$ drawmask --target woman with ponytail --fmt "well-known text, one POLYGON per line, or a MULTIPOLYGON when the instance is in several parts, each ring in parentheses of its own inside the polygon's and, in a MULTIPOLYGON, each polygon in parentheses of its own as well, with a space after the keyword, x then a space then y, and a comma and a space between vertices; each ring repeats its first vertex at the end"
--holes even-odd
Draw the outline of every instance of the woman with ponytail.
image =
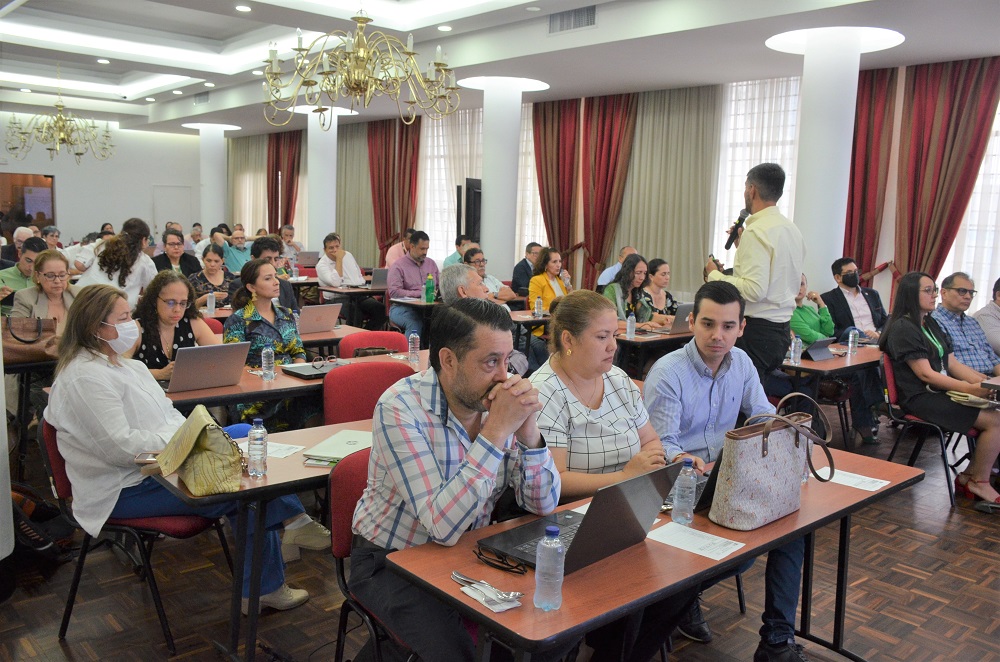
POLYGON ((157 269, 151 258, 143 251, 148 245, 150 233, 149 227, 142 219, 132 218, 124 223, 120 233, 103 241, 97 249, 96 258, 77 283, 80 287, 93 284, 108 284, 124 291, 130 307, 134 308, 137 304, 140 293, 156 275, 157 269))

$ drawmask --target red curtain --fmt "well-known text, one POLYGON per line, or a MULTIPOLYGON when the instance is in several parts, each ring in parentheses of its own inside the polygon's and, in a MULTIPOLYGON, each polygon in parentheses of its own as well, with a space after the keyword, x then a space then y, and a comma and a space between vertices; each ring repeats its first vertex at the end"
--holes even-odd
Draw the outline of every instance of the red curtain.
POLYGON ((1000 96, 1000 57, 987 58, 907 67, 899 164, 899 195, 897 205, 895 261, 900 272, 923 271, 936 278, 954 241, 981 166, 1000 96))
POLYGON ((871 272, 874 266, 883 215, 892 137, 897 68, 860 71, 859 77, 856 116, 843 255, 854 257, 861 273, 871 272))
POLYGON ((301 149, 302 130, 269 134, 267 157, 267 216, 268 232, 277 233, 282 225, 291 224, 296 208, 301 149))
POLYGON ((578 173, 577 145, 579 118, 579 99, 565 100, 533 104, 533 135, 537 176, 543 218, 549 244, 562 252, 564 264, 568 262, 567 256, 581 246, 574 245, 572 239, 576 213, 576 185, 578 173))
POLYGON ((582 177, 583 187, 584 247, 587 252, 583 287, 591 290, 612 249, 612 245, 619 220, 635 130, 637 100, 633 94, 586 98, 584 102, 582 139, 583 151, 582 177))
POLYGON ((417 199, 417 171, 419 156, 420 116, 410 125, 405 125, 399 120, 382 120, 368 123, 368 139, 369 171, 372 194, 376 237, 379 250, 379 264, 383 264, 388 248, 399 241, 404 230, 414 225, 417 199))

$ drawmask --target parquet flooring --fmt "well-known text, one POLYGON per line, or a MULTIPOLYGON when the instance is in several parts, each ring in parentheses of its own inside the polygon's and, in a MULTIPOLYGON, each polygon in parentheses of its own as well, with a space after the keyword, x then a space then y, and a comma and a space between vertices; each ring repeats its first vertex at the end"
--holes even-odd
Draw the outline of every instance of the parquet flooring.
MULTIPOLYGON (((928 472, 925 481, 860 512, 853 519, 849 600, 847 610, 847 647, 873 662, 929 662, 935 660, 1000 662, 1000 518, 975 511, 962 499, 954 510, 949 505, 940 459, 928 444, 917 463, 928 472)), ((30 563, 20 563, 15 594, 0 606, 0 660, 62 661, 121 660, 160 660, 168 657, 148 590, 129 569, 104 548, 89 557, 67 637, 60 643, 57 632, 74 565, 66 564, 47 572, 30 563)), ((157 577, 177 647, 177 660, 219 660, 211 641, 226 639, 230 580, 217 540, 210 533, 190 541, 159 542, 154 557, 157 577)), ((332 559, 328 553, 303 551, 302 560, 287 564, 286 579, 292 585, 310 590, 310 602, 292 612, 265 612, 260 621, 260 642, 281 655, 277 658, 302 662, 332 659, 341 596, 336 584, 332 559)), ((716 635, 710 645, 677 640, 672 660, 724 662, 749 661, 757 644, 763 600, 763 560, 745 574, 748 613, 739 614, 733 580, 724 582, 704 594, 704 612, 716 635)), ((831 636, 838 526, 832 525, 817 532, 817 565, 814 583, 814 630, 824 636, 831 636)), ((881 446, 862 448, 862 453, 885 458, 895 431, 883 429, 881 446)), ((844 658, 806 642, 809 659, 827 662, 844 658)), ((349 634, 348 657, 352 657, 367 637, 362 627, 349 634)), ((40 483, 40 468, 32 472, 33 482, 40 483)))

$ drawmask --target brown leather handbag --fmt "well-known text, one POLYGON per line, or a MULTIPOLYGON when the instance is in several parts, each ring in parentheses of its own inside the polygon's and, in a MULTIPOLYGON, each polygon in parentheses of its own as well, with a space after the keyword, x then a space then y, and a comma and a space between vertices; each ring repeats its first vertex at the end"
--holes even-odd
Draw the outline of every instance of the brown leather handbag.
POLYGON ((2 323, 2 341, 4 362, 8 364, 56 361, 58 357, 58 337, 56 333, 56 323, 55 319, 25 318, 5 316, 2 323))

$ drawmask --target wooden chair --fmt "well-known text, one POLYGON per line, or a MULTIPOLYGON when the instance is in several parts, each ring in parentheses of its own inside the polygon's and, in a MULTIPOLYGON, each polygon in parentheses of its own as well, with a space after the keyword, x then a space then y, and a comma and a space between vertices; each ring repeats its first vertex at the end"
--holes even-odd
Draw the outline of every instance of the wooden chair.
POLYGON ((328 372, 324 377, 323 393, 324 407, 324 423, 328 425, 368 419, 372 418, 375 406, 378 400, 385 391, 399 380, 413 374, 413 370, 407 362, 400 361, 381 363, 359 363, 341 366, 328 372))
MULTIPOLYGON (((156 582, 150 558, 155 543, 161 535, 181 539, 190 538, 212 528, 216 530, 229 567, 232 573, 232 559, 220 520, 214 520, 195 515, 177 515, 173 516, 122 519, 110 518, 104 525, 101 532, 122 535, 134 541, 141 559, 137 573, 144 578, 151 592, 168 650, 172 656, 176 651, 156 582)), ((42 458, 53 490, 62 512, 75 527, 83 529, 73 516, 69 503, 72 498, 72 488, 66 472, 65 462, 58 449, 56 439, 56 430, 47 422, 43 421, 42 458)), ((84 531, 84 535, 59 631, 59 640, 65 638, 87 555, 92 546, 92 536, 84 531)))

